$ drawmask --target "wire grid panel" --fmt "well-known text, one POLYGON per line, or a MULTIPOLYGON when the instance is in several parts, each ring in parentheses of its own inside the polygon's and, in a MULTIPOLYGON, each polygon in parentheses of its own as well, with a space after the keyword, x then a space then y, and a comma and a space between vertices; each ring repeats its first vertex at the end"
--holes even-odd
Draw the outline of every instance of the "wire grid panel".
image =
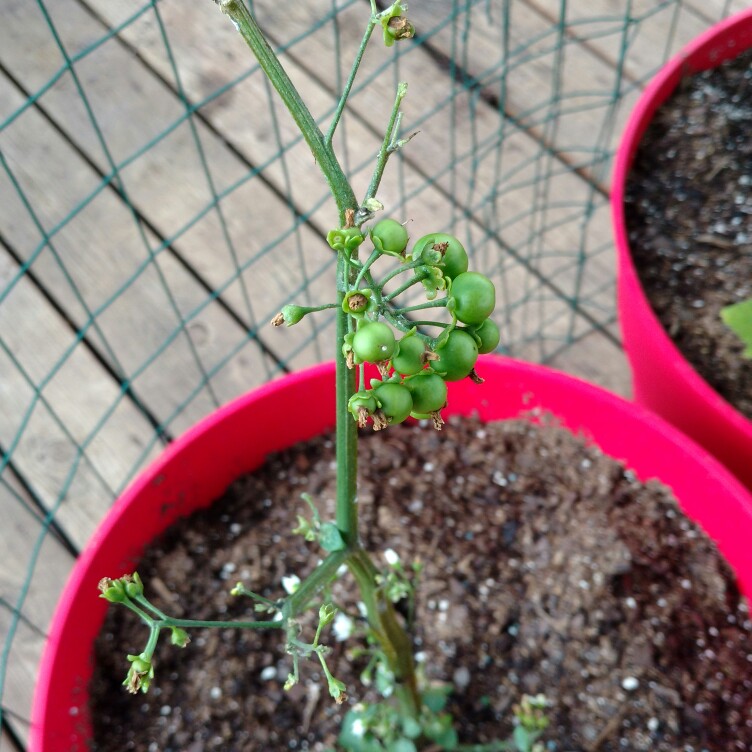
MULTIPOLYGON (((211 1, 3 0, 0 182, 0 442, 3 458, 0 492, 0 605, 2 746, 25 747, 35 672, 55 602, 78 552, 123 487, 168 441, 219 405, 266 380, 332 356, 332 318, 322 313, 280 333, 267 323, 286 302, 307 304, 332 300, 334 258, 323 239, 337 215, 309 151, 241 40, 211 1)), ((583 342, 598 343, 591 352, 616 357, 613 256, 607 217, 607 179, 610 156, 627 110, 648 77, 684 42, 743 3, 569 0, 413 0, 409 10, 419 35, 388 50, 375 40, 368 50, 334 142, 359 196, 364 194, 399 81, 409 82, 401 130, 418 135, 390 163, 379 196, 390 215, 408 223, 411 236, 450 229, 471 248, 472 264, 497 283, 503 351, 531 359, 572 363, 583 342)), ((253 8, 316 119, 325 127, 332 115, 371 10, 368 0, 255 0, 253 8)))

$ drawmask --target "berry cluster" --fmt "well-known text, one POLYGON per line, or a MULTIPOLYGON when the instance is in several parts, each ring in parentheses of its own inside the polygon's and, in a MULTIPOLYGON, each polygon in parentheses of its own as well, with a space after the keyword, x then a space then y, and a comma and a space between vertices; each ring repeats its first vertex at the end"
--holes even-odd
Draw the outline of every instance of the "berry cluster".
POLYGON ((490 279, 480 273, 468 271, 468 254, 458 239, 445 233, 432 233, 419 238, 407 254, 408 234, 403 225, 391 218, 378 221, 369 234, 375 250, 364 264, 348 256, 358 272, 350 290, 346 293, 343 308, 351 316, 351 330, 342 346, 348 365, 376 364, 382 377, 370 380, 370 388, 365 387, 362 368, 359 389, 350 399, 349 410, 362 428, 371 420, 375 431, 408 418, 432 418, 437 429, 442 425, 440 411, 447 403, 447 381, 456 381, 469 376, 479 381, 474 369, 479 354, 491 352, 498 346, 500 338, 498 327, 489 317, 495 306, 495 288, 490 279), (439 326, 443 331, 436 339, 420 333, 417 326, 403 315, 425 308, 445 308, 451 318, 451 322, 421 321, 420 326, 439 326), (418 282, 422 283, 428 303, 402 308, 389 306, 396 296, 418 282), (384 255, 399 258, 402 264, 378 283, 373 278, 369 268, 375 259, 384 255), (393 293, 385 294, 384 285, 398 274, 411 271, 413 276, 393 293), (394 329, 401 331, 404 335, 397 340, 394 329))

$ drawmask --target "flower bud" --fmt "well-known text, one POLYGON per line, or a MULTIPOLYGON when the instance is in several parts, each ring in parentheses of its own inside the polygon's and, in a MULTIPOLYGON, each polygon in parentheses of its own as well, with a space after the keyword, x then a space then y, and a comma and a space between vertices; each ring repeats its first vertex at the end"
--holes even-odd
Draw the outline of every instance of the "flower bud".
POLYGON ((132 663, 123 684, 131 694, 136 694, 139 690, 145 693, 148 691, 151 681, 154 677, 154 668, 150 659, 145 653, 138 655, 128 655, 127 659, 132 663))
POLYGON ((124 584, 125 591, 128 596, 133 599, 136 599, 143 595, 144 590, 142 580, 136 571, 131 575, 124 575, 121 579, 124 584))
POLYGON ((120 579, 114 580, 106 577, 99 580, 98 587, 101 593, 100 597, 105 599, 112 603, 121 603, 126 600, 126 596, 124 584, 120 579))
POLYGON ((307 308, 295 305, 286 305, 281 309, 281 314, 284 324, 289 327, 299 322, 309 311, 307 308))
POLYGON ((171 627, 171 644, 181 648, 185 648, 190 641, 190 637, 186 631, 177 627, 171 627))

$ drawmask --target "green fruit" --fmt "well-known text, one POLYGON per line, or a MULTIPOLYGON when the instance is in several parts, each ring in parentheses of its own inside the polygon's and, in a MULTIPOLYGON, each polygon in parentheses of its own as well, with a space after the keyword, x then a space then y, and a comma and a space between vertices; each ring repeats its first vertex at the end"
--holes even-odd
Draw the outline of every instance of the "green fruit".
POLYGON ((480 339, 478 350, 480 354, 486 354, 494 351, 500 342, 500 332, 498 327, 493 320, 489 318, 482 322, 479 326, 472 329, 472 333, 480 339))
POLYGON ((435 352, 439 360, 431 361, 430 365, 433 370, 442 375, 446 381, 456 381, 468 376, 477 361, 478 349, 475 339, 465 331, 455 329, 449 335, 445 344, 435 352))
POLYGON ((464 247, 456 237, 445 233, 432 233, 422 237, 414 244, 412 254, 413 258, 418 258, 426 247, 442 249, 442 259, 439 265, 445 277, 452 279, 468 270, 468 256, 464 247), (446 248, 442 247, 446 244, 446 248))
POLYGON ((425 364, 422 357, 425 351, 424 343, 416 336, 407 336, 398 341, 396 354, 392 358, 392 366, 399 374, 406 375, 410 375, 417 374, 424 368, 425 364))
POLYGON ((404 251, 408 242, 408 235, 407 231, 403 225, 393 219, 382 219, 372 229, 370 233, 372 241, 376 249, 385 253, 393 255, 401 255, 404 251))
POLYGON ((447 387, 445 381, 438 373, 428 371, 406 381, 405 384, 411 393, 413 404, 413 412, 427 414, 441 409, 445 406, 447 399, 447 387))
POLYGON ((495 308, 495 287, 489 278, 477 272, 465 272, 456 277, 453 281, 450 293, 455 302, 454 312, 458 320, 469 325, 478 325, 488 318, 495 308))
POLYGON ((401 384, 387 382, 379 386, 374 390, 374 394, 379 404, 382 411, 390 423, 400 423, 408 417, 413 408, 413 401, 410 392, 407 387, 401 384))
POLYGON ((368 322, 360 325, 353 338, 352 345, 353 353, 357 362, 368 362, 375 363, 387 360, 392 357, 396 344, 392 329, 387 325, 381 322, 368 322))

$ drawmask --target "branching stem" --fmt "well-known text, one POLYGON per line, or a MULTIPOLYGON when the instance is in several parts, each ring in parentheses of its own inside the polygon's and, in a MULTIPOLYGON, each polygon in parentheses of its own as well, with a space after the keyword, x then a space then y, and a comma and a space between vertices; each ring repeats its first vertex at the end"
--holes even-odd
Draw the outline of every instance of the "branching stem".
POLYGON ((344 210, 357 208, 357 201, 348 180, 331 147, 324 137, 317 124, 265 37, 253 16, 241 0, 218 0, 221 10, 231 18, 239 32, 249 46, 267 77, 280 96, 310 148, 317 163, 329 185, 338 207, 341 224, 344 225, 344 210))
POLYGON ((377 9, 373 0, 372 1, 372 14, 368 23, 343 91, 339 101, 331 123, 324 140, 326 147, 331 148, 333 137, 340 120, 353 86, 356 75, 362 61, 363 56, 373 31, 378 21, 376 14, 377 9))
POLYGON ((415 276, 405 282, 400 286, 390 293, 384 296, 383 299, 386 303, 397 297, 411 287, 429 276, 429 273, 422 273, 418 272, 415 276))
POLYGON ((396 135, 398 131, 399 118, 399 110, 402 101, 406 95, 407 91, 407 83, 401 81, 398 86, 395 100, 382 144, 377 157, 376 166, 367 190, 363 204, 365 205, 368 200, 375 198, 379 186, 389 157, 395 150, 396 135))
POLYGON ((441 298, 443 299, 428 302, 407 307, 394 309, 392 313, 399 314, 403 314, 415 311, 434 308, 446 307, 447 303, 447 298, 441 298))

